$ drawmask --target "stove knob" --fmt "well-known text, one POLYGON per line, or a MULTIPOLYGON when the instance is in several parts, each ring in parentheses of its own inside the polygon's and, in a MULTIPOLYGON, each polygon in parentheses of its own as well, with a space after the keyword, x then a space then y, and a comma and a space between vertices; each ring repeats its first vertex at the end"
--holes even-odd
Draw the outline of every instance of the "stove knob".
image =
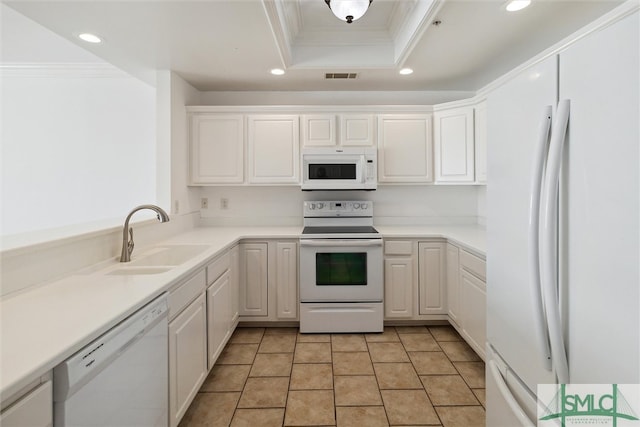
POLYGON ((355 210, 356 208, 356 210, 361 208, 361 204, 359 203, 354 203, 354 205, 353 206, 355 210))
POLYGON ((314 210, 316 207, 315 203, 309 203, 308 206, 310 210, 314 210))
POLYGON ((319 209, 323 209, 324 205, 324 203, 319 203, 317 204, 318 208, 319 209))
POLYGON ((361 209, 366 210, 367 208, 367 204, 368 203, 364 202, 360 204, 361 209))

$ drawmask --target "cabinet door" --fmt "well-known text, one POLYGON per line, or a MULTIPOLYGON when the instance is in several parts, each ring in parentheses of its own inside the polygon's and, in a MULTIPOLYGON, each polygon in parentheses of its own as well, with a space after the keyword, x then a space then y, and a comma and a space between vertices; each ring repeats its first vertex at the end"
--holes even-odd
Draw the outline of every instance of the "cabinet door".
POLYGON ((375 138, 374 134, 375 128, 375 116, 371 114, 342 114, 340 117, 340 145, 345 146, 375 146, 375 138))
POLYGON ((435 125, 434 124, 435 146, 436 182, 474 182, 474 171, 474 121, 473 107, 464 107, 434 113, 435 125))
POLYGON ((190 125, 190 163, 191 183, 196 184, 217 184, 240 183, 244 182, 244 124, 242 115, 214 114, 192 114, 190 125))
POLYGON ((206 323, 206 301, 203 293, 195 301, 169 324, 169 392, 170 400, 169 405, 171 426, 176 427, 188 408, 207 375, 207 346, 206 323))
POLYGON ((297 115, 256 115, 248 117, 248 152, 249 165, 248 178, 250 183, 261 184, 275 184, 290 183, 295 184, 299 183, 299 120, 297 115))
POLYGON ((239 300, 240 302, 239 291, 240 274, 239 269, 240 268, 239 261, 239 249, 237 245, 230 250, 231 258, 229 272, 230 276, 231 298, 231 314, 232 330, 235 326, 239 318, 239 300))
POLYGON ((475 107, 474 123, 475 131, 475 175, 477 183, 486 183, 487 175, 487 110, 486 101, 479 104, 475 107))
POLYGON ((411 318, 413 314, 413 260, 409 257, 391 257, 385 259, 384 270, 384 287, 385 289, 384 300, 385 318, 411 318))
POLYGON ((4 427, 49 427, 53 425, 53 406, 52 381, 46 381, 14 403, 0 414, 0 425, 4 427))
POLYGON ((306 115, 302 116, 302 142, 304 147, 332 146, 336 146, 336 119, 335 115, 321 114, 315 115, 306 115))
POLYGON ((240 303, 239 312, 240 316, 268 316, 268 298, 267 243, 259 242, 261 243, 240 243, 240 303))
POLYGON ((431 115, 397 115, 379 115, 378 120, 378 181, 382 183, 424 183, 433 181, 432 162, 432 142, 431 115))
POLYGON ((464 270, 460 271, 460 312, 462 332, 467 341, 484 360, 485 356, 486 328, 486 283, 464 270))
POLYGON ((298 311, 298 299, 297 290, 298 286, 297 261, 297 246, 295 242, 276 242, 276 303, 277 311, 276 316, 280 319, 296 319, 298 311))
POLYGON ((227 270, 207 289, 207 322, 208 344, 208 363, 209 369, 211 369, 222 350, 230 335, 232 314, 231 305, 231 295, 230 276, 227 270))
POLYGON ((446 302, 445 273, 446 269, 445 258, 445 244, 438 242, 419 242, 418 246, 419 260, 419 314, 423 315, 436 314, 447 314, 446 302))
POLYGON ((460 321, 459 317, 460 309, 460 305, 459 300, 460 296, 459 285, 460 280, 459 253, 458 247, 447 243, 446 248, 446 272, 447 294, 447 303, 449 319, 459 325, 460 321))

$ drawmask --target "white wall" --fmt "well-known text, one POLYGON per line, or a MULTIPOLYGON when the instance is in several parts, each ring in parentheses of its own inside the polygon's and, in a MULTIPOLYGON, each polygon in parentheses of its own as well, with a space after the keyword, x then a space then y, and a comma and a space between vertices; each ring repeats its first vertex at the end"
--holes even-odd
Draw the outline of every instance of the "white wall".
POLYGON ((486 186, 477 186, 477 207, 478 223, 484 226, 486 225, 486 186))
POLYGON ((101 228, 112 219, 120 223, 128 211, 137 204, 156 202, 155 179, 155 89, 108 64, 3 5, 1 12, 2 33, 1 102, 2 199, 0 235, 9 235, 80 224, 99 222, 101 228))
POLYGON ((378 190, 370 192, 357 191, 349 192, 304 192, 297 187, 204 187, 200 196, 208 198, 210 208, 201 211, 203 225, 302 225, 302 201, 307 200, 372 200, 374 204, 374 223, 383 225, 430 224, 468 224, 477 222, 477 188, 473 186, 400 186, 379 186, 378 190), (220 207, 220 198, 228 198, 228 209, 224 210, 220 207))
POLYGON ((58 70, 54 75, 46 67, 39 70, 40 74, 4 71, 2 79, 2 234, 7 235, 113 218, 122 218, 135 204, 155 203, 155 89, 118 71, 92 70, 58 70))

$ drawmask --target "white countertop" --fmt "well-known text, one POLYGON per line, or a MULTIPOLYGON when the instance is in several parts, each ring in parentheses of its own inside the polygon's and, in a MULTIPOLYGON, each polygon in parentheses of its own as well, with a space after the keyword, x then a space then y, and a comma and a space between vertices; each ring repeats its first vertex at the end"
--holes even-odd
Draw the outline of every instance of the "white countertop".
MULTIPOLYGON (((149 275, 105 275, 104 273, 120 266, 116 259, 99 265, 61 280, 0 299, 0 394, 3 399, 9 397, 60 363, 140 308, 190 275, 194 269, 201 268, 218 253, 231 247, 242 239, 281 239, 298 238, 302 230, 301 226, 289 227, 209 227, 197 228, 169 239, 161 244, 193 244, 208 245, 207 249, 190 260, 164 273, 149 275)), ((466 226, 375 226, 385 238, 412 238, 441 237, 449 239, 481 255, 485 253, 485 233, 483 227, 470 225, 466 226)), ((146 250, 133 253, 132 261, 145 254, 146 250)))

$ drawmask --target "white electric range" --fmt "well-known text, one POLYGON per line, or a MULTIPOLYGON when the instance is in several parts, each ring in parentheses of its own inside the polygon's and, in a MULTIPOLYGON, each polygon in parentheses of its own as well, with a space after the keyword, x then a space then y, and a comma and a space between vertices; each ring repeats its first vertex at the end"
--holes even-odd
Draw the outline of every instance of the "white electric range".
POLYGON ((306 201, 303 207, 304 227, 300 243, 300 333, 366 332, 383 332, 383 248, 382 237, 373 226, 373 203, 369 201, 306 201))

